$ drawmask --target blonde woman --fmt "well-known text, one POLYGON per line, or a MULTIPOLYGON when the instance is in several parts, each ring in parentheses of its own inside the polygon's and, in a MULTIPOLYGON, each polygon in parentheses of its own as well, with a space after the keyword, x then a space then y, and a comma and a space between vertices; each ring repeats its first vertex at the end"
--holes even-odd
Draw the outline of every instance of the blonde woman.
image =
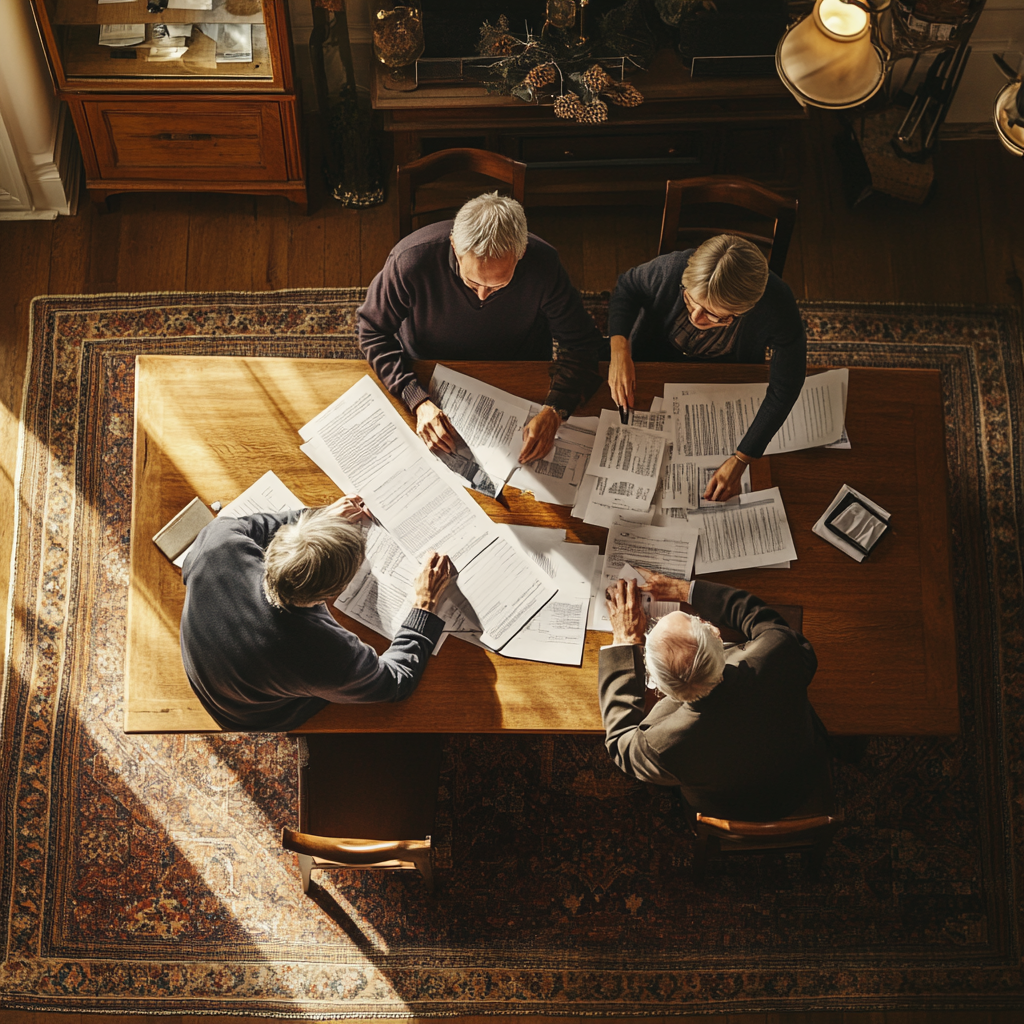
POLYGON ((634 406, 635 361, 685 361, 763 364, 767 348, 772 350, 767 397, 733 454, 726 459, 709 482, 704 498, 723 501, 738 493, 744 468, 762 456, 766 447, 786 419, 802 388, 806 370, 806 336, 791 289, 769 269, 764 257, 754 244, 737 236, 718 235, 694 249, 666 254, 621 274, 609 303, 610 362, 609 383, 613 399, 621 408, 634 406))

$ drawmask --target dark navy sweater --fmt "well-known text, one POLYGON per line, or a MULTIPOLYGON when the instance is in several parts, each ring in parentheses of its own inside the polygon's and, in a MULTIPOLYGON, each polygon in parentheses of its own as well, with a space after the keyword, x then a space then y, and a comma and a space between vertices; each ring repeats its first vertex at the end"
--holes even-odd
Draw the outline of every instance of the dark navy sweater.
POLYGON ((411 360, 551 360, 553 338, 559 345, 550 369, 551 385, 545 403, 571 412, 597 389, 601 381, 596 368, 603 341, 552 246, 532 234, 509 284, 481 301, 462 281, 450 240, 451 220, 421 228, 403 239, 391 250, 384 267, 370 283, 364 303, 357 310, 359 344, 378 377, 393 395, 402 399, 411 411, 428 397, 411 369, 411 360))
POLYGON ((298 511, 280 515, 265 513, 235 519, 219 517, 203 529, 185 561, 182 575, 187 591, 180 629, 181 654, 190 684, 207 711, 224 728, 236 731, 286 731, 297 727, 329 703, 359 703, 403 700, 414 692, 443 627, 443 620, 422 609, 412 609, 390 648, 381 656, 334 620, 325 606, 274 608, 263 593, 264 550, 280 526, 298 519, 298 511))
MULTIPOLYGON (((760 457, 785 420, 798 397, 806 376, 806 338, 802 320, 790 288, 776 275, 770 272, 765 292, 757 304, 740 319, 733 351, 715 362, 764 363, 766 348, 772 351, 767 395, 738 448, 744 454, 753 458, 760 457)), ((686 357, 671 342, 673 325, 685 307, 681 286, 681 276, 694 249, 661 255, 620 275, 609 302, 608 335, 630 337, 633 358, 637 361, 686 361, 686 357)))

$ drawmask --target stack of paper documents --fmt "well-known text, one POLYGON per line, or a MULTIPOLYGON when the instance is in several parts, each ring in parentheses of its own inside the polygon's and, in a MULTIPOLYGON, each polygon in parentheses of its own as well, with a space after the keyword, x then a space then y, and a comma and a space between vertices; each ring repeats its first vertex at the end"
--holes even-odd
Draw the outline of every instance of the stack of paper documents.
POLYGON ((686 523, 663 527, 633 523, 619 516, 609 530, 601 576, 596 582, 590 625, 592 629, 610 631, 611 627, 607 614, 606 589, 615 586, 619 578, 643 579, 633 568, 637 566, 681 579, 689 579, 692 573, 699 535, 695 528, 686 523))
POLYGON ((213 0, 168 0, 167 9, 211 10, 214 8, 213 0))
POLYGON ((145 24, 105 24, 100 26, 99 33, 99 45, 114 47, 121 47, 137 45, 145 41, 145 24))
POLYGON ((172 24, 156 23, 151 26, 151 41, 147 57, 151 61, 167 61, 180 59, 188 51, 188 38, 191 34, 192 26, 188 24, 172 24))
POLYGON ((449 556, 458 570, 457 587, 482 629, 482 642, 500 651, 557 592, 557 586, 522 549, 508 529, 493 523, 455 477, 437 462, 401 418, 374 381, 367 375, 301 429, 302 449, 346 494, 361 496, 378 521, 417 568, 432 550, 449 556))
POLYGON ((247 63, 252 61, 252 24, 222 23, 203 23, 198 26, 204 34, 216 41, 216 63, 247 63))
POLYGON ((634 413, 631 424, 622 424, 616 410, 601 410, 595 445, 578 492, 573 515, 592 525, 610 527, 621 512, 633 516, 650 514, 646 521, 650 522, 651 509, 661 476, 669 436, 666 430, 668 419, 661 413, 634 413))
MULTIPOLYGON (((565 530, 523 526, 509 526, 510 530, 523 549, 543 570, 558 587, 558 593, 512 639, 500 652, 504 656, 556 664, 581 665, 591 596, 592 581, 599 554, 599 547, 567 542, 565 530)), ((483 646, 477 634, 458 633, 459 638, 483 646)))

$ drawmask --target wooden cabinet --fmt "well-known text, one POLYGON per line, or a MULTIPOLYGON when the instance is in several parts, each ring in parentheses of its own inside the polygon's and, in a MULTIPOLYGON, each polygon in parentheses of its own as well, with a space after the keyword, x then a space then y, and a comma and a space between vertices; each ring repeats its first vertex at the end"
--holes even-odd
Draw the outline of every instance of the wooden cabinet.
POLYGON ((530 205, 554 205, 608 203, 664 203, 665 179, 712 174, 736 174, 752 177, 779 191, 793 189, 796 179, 797 128, 807 115, 775 76, 764 78, 695 78, 672 51, 661 50, 647 70, 630 77, 646 98, 638 108, 611 108, 606 123, 584 125, 554 117, 550 95, 533 104, 490 92, 480 83, 423 83, 413 92, 388 91, 381 77, 379 65, 373 64, 371 94, 375 108, 381 112, 385 129, 393 134, 396 160, 400 164, 445 147, 465 145, 493 150, 528 164, 527 199, 530 205))
POLYGON ((282 195, 305 209, 306 193, 298 98, 293 81, 290 37, 285 0, 207 0, 211 9, 166 9, 157 14, 148 13, 146 0, 98 4, 97 0, 34 0, 59 96, 67 101, 79 136, 89 192, 95 202, 122 191, 216 191, 282 195), (123 34, 128 45, 101 45, 101 30, 113 25, 135 28, 123 34))

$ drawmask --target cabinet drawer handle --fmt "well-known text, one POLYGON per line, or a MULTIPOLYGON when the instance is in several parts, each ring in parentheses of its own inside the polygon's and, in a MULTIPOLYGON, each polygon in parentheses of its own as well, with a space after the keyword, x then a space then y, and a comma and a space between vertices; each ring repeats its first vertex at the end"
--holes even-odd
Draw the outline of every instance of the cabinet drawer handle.
POLYGON ((158 133, 155 138, 162 141, 209 141, 214 137, 210 134, 200 133, 158 133))

